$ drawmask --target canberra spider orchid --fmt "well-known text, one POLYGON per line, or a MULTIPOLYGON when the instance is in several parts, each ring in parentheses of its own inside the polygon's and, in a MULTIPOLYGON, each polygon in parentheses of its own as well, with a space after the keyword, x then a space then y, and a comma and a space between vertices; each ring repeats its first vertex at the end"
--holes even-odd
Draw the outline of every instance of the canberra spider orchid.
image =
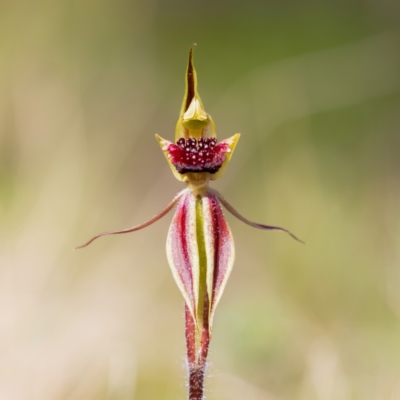
POLYGON ((78 248, 85 247, 101 236, 126 233, 142 229, 157 221, 176 206, 176 211, 170 227, 167 239, 167 257, 174 278, 185 300, 185 328, 189 377, 189 400, 203 400, 204 376, 209 345, 211 337, 213 317, 231 271, 234 260, 234 244, 232 235, 221 208, 221 204, 233 215, 243 222, 256 228, 286 232, 296 240, 301 241, 286 229, 252 222, 242 216, 216 190, 209 188, 209 181, 216 180, 222 176, 241 135, 237 134, 218 143, 216 136, 215 125, 210 115, 205 112, 202 102, 197 91, 197 78, 193 63, 193 45, 190 50, 186 76, 186 90, 176 130, 174 143, 155 135, 174 175, 178 180, 186 183, 187 188, 182 191, 160 212, 145 223, 123 230, 100 233, 78 248))

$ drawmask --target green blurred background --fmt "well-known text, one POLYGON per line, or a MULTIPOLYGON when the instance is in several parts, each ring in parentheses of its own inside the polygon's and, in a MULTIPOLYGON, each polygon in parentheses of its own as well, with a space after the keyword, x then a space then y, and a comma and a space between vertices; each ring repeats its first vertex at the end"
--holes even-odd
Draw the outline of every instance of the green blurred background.
POLYGON ((196 41, 195 62, 199 78, 199 90, 207 111, 214 117, 221 140, 241 131, 242 137, 224 178, 213 185, 247 218, 288 228, 308 243, 304 246, 281 234, 255 230, 228 216, 237 247, 236 264, 216 315, 206 386, 208 400, 399 400, 400 392, 400 3, 391 0, 261 1, 94 1, 84 0, 0 1, 0 398, 5 400, 186 399, 183 320, 183 300, 171 276, 165 254, 165 240, 172 213, 146 230, 129 235, 104 238, 77 253, 71 250, 99 231, 128 227, 148 219, 165 206, 182 186, 172 175, 154 138, 154 132, 172 140, 184 90, 184 76, 189 45, 196 41))

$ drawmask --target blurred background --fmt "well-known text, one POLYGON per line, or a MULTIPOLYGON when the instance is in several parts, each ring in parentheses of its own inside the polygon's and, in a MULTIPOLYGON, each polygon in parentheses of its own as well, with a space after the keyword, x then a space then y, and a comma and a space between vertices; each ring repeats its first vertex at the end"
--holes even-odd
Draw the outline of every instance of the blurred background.
POLYGON ((184 77, 189 46, 196 41, 195 59, 201 96, 207 111, 214 117, 220 140, 239 132, 243 134, 224 178, 213 185, 242 213, 252 220, 287 227, 307 243, 305 247, 283 234, 255 230, 228 216, 237 249, 236 264, 216 314, 205 393, 208 400, 301 400, 400 400, 400 3, 390 0, 260 1, 172 1, 1 0, 0 5, 0 396, 1 400, 186 399, 183 300, 173 280, 165 257, 165 241, 172 214, 145 230, 127 235, 103 238, 82 251, 71 250, 100 231, 125 228, 147 220, 166 205, 183 186, 174 179, 155 140, 154 132, 172 140, 184 92, 184 77))

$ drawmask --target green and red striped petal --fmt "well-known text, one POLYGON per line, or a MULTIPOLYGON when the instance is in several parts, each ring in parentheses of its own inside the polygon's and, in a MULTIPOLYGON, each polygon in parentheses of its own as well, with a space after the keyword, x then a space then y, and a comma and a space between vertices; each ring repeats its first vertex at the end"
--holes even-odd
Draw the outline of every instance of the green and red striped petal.
POLYGON ((180 199, 167 236, 167 257, 174 278, 185 300, 194 319, 196 320, 198 296, 199 278, 199 259, 196 229, 196 205, 195 198, 188 190, 180 199))
POLYGON ((167 238, 167 256, 172 272, 177 284, 183 295, 192 316, 198 327, 208 324, 210 330, 215 309, 220 299, 233 265, 234 257, 234 246, 232 234, 223 214, 221 207, 216 196, 212 193, 207 191, 201 194, 195 195, 189 190, 179 201, 167 238), (208 305, 208 314, 205 309, 204 304, 208 305))
POLYGON ((207 258, 207 290, 209 294, 209 323, 211 331, 213 318, 217 304, 220 300, 233 266, 235 254, 234 241, 231 231, 222 211, 221 207, 216 196, 210 192, 206 192, 202 199, 203 209, 204 227, 207 258))

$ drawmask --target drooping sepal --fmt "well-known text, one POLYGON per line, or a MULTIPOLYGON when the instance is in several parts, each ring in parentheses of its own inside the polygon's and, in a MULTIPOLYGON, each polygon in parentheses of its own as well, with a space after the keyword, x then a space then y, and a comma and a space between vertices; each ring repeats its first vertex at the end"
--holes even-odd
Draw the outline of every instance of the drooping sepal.
POLYGON ((145 222, 134 226, 130 228, 120 230, 112 231, 108 231, 97 234, 84 244, 75 248, 76 249, 80 249, 85 247, 91 244, 92 242, 101 237, 111 235, 124 234, 134 232, 140 230, 149 226, 161 219, 164 216, 176 205, 183 194, 187 192, 187 190, 183 190, 176 195, 173 199, 166 207, 153 217, 145 222))
POLYGON ((181 198, 179 202, 167 236, 167 258, 174 278, 183 296, 193 318, 197 321, 197 307, 199 288, 199 256, 196 226, 196 199, 189 190, 181 198))
POLYGON ((241 221, 248 225, 259 229, 266 230, 273 230, 282 232, 286 233, 299 242, 305 244, 302 240, 297 237, 287 229, 281 227, 263 224, 251 221, 246 218, 242 215, 219 193, 216 190, 210 189, 209 190, 230 213, 241 221))
POLYGON ((211 331, 215 310, 220 300, 233 266, 235 254, 234 241, 231 231, 222 211, 221 207, 217 199, 211 192, 207 192, 202 198, 204 223, 204 233, 207 257, 207 290, 209 297, 209 326, 211 331))
POLYGON ((220 299, 233 266, 234 258, 234 246, 232 234, 223 214, 221 207, 216 196, 211 191, 196 195, 189 191, 180 200, 168 234, 167 245, 167 256, 174 277, 198 328, 202 329, 206 324, 207 330, 211 331, 213 318, 216 307, 220 299))

